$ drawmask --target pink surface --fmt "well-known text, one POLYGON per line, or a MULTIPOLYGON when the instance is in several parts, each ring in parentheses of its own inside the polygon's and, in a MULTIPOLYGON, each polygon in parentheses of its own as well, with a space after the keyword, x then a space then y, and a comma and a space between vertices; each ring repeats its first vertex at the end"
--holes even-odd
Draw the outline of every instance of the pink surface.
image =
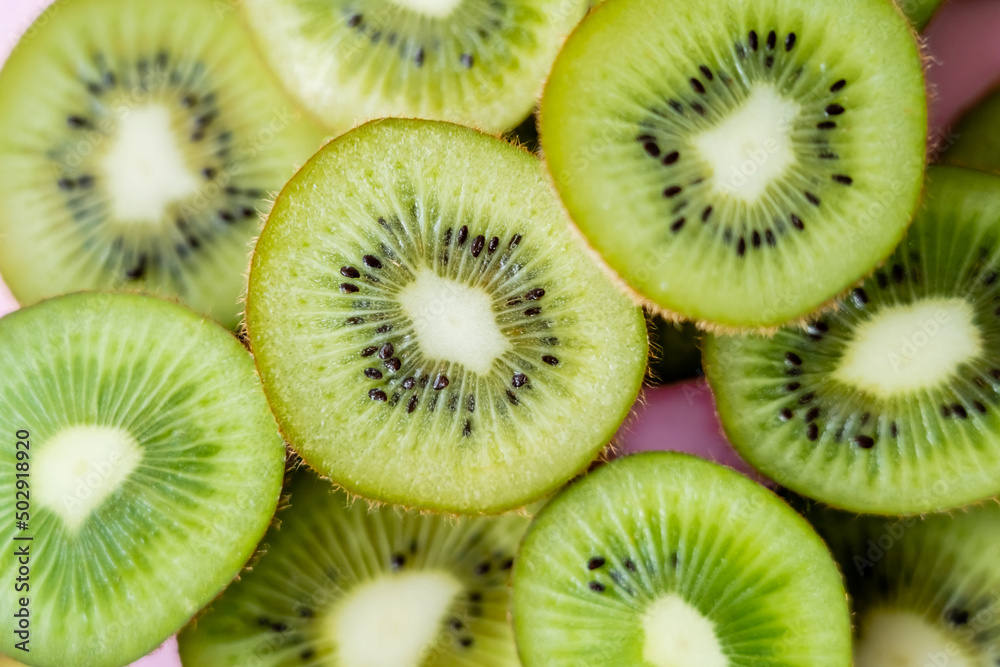
MULTIPOLYGON (((942 129, 993 85, 1000 82, 1000 0, 950 0, 926 31, 927 54, 933 61, 929 71, 930 85, 936 94, 932 104, 933 137, 947 137, 942 129)), ((745 466, 734 453, 720 433, 710 392, 701 381, 646 391, 620 437, 626 451, 664 449, 688 451, 745 470, 745 466)), ((0 0, 0 63, 4 60, 19 36, 48 3, 40 0, 0 0)), ((174 639, 146 658, 133 665, 140 667, 176 667, 179 663, 174 639)), ((0 315, 16 308, 16 304, 0 281, 0 315)))

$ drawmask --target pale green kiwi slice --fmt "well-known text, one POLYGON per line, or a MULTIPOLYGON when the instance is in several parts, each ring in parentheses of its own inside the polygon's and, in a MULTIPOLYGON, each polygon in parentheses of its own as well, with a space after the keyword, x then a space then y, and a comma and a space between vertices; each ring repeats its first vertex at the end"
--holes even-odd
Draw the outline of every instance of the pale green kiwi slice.
POLYGON ((905 241, 876 273, 839 302, 836 310, 809 322, 804 328, 785 327, 772 337, 708 337, 705 348, 705 367, 726 432, 743 457, 761 472, 798 493, 850 511, 884 514, 912 514, 957 507, 1000 493, 1000 177, 952 167, 935 167, 930 170, 925 200, 905 241))
POLYGON ((768 329, 809 314, 871 272, 901 239, 917 204, 923 180, 926 145, 926 98, 920 53, 910 25, 892 4, 883 0, 846 0, 829 4, 809 0, 609 0, 596 6, 561 50, 545 89, 540 112, 541 143, 552 178, 574 222, 612 269, 648 304, 716 330, 768 329))
POLYGON ((229 332, 185 308, 144 295, 81 293, 47 300, 0 319, 0 430, 7 444, 0 451, 0 538, 5 546, 0 557, 0 575, 9 587, 0 598, 0 613, 6 620, 0 650, 36 667, 117 667, 142 657, 179 629, 238 574, 266 529, 279 497, 285 451, 248 353, 229 332))
POLYGON ((585 467, 612 437, 636 397, 645 367, 647 341, 642 313, 606 277, 576 239, 535 157, 498 139, 450 123, 395 119, 369 123, 332 141, 292 179, 278 197, 253 256, 247 310, 249 336, 271 405, 288 440, 309 464, 353 492, 382 501, 460 513, 497 512, 527 503, 558 487, 585 467))
POLYGON ((988 95, 958 121, 949 136, 954 142, 942 157, 942 161, 949 164, 1000 174, 1000 87, 988 95))
POLYGON ((850 621, 841 578, 826 546, 804 520, 768 490, 727 468, 683 454, 658 452, 621 458, 568 487, 542 510, 525 537, 514 570, 514 630, 523 666, 632 667, 850 667, 850 621))
POLYGON ((140 289, 176 299, 232 328, 238 325, 251 240, 258 234, 270 197, 320 145, 323 134, 273 82, 227 3, 210 0, 139 2, 132 0, 63 0, 40 16, 0 71, 0 273, 21 304, 80 289, 140 289))
POLYGON ((511 129, 530 114, 562 42, 587 10, 587 0, 242 0, 239 7, 262 53, 290 92, 333 131, 342 132, 361 120, 384 116, 402 116, 454 121, 493 132, 511 129))
POLYGON ((908 518, 858 516, 814 506, 807 516, 830 545, 845 576, 855 618, 854 665, 860 667, 992 667, 1000 664, 1000 624, 997 617, 1000 593, 1000 508, 993 502, 961 512, 908 518))
POLYGON ((290 485, 290 508, 278 513, 279 520, 263 540, 264 551, 250 569, 178 636, 183 667, 462 667, 519 667, 509 614, 509 580, 515 549, 529 521, 525 515, 455 519, 385 506, 372 510, 303 468, 296 473, 290 485))

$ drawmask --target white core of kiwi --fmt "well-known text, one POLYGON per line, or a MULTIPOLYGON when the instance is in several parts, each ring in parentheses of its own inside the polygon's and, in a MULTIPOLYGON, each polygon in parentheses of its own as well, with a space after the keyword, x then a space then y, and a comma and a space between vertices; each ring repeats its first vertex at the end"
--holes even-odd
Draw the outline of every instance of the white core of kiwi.
POLYGON ((396 5, 428 16, 441 18, 447 16, 457 7, 462 3, 462 0, 392 0, 396 5))
POLYGON ((771 84, 760 84, 754 89, 741 106, 712 128, 692 137, 691 141, 700 157, 711 167, 713 188, 718 195, 731 197, 752 205, 761 198, 771 184, 781 179, 789 168, 797 161, 791 134, 793 122, 800 112, 800 104, 779 93, 771 84))
POLYGON ((452 602, 463 590, 461 583, 447 571, 420 571, 385 575, 357 587, 337 604, 325 621, 325 628, 336 649, 336 664, 370 667, 416 667, 425 663, 439 636, 452 602))
POLYGON ((128 109, 118 120, 111 143, 100 164, 108 192, 112 215, 116 220, 156 224, 161 221, 170 205, 184 200, 197 192, 201 182, 186 161, 173 126, 174 119, 169 109, 162 105, 153 104, 147 106, 128 109))
POLYGON ((693 665, 700 667, 727 667, 729 662, 718 640, 713 623, 676 594, 670 594, 659 598, 648 606, 643 617, 644 641, 643 659, 654 667, 685 667, 693 665))
POLYGON ((932 298, 880 309, 872 319, 857 328, 834 375, 839 381, 884 398, 916 391, 945 382, 954 375, 960 364, 979 356, 983 345, 981 333, 975 324, 973 307, 962 298, 932 298))
POLYGON ((862 620, 859 637, 854 648, 855 667, 977 667, 981 663, 962 654, 957 643, 934 624, 914 613, 906 611, 872 610, 862 620))
POLYGON ((62 429, 40 447, 31 471, 33 498, 38 504, 60 517, 70 531, 76 532, 91 513, 121 486, 142 459, 142 447, 128 431, 118 427, 90 425, 77 425, 62 429))
POLYGON ((441 277, 428 268, 417 272, 416 279, 401 291, 399 300, 406 315, 413 322, 420 351, 428 358, 459 363, 474 372, 485 373, 489 371, 495 359, 507 351, 508 343, 497 323, 489 294, 482 288, 464 285, 456 281, 441 277))

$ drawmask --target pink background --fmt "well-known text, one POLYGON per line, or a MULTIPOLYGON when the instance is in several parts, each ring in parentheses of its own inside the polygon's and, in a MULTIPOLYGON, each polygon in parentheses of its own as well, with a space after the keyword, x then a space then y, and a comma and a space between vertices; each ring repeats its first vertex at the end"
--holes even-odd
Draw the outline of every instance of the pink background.
MULTIPOLYGON (((940 137, 959 112, 971 104, 1000 80, 1000 0, 952 0, 941 11, 926 31, 927 54, 930 62, 929 82, 934 95, 932 101, 932 136, 940 137)), ((625 451, 661 449, 690 451, 741 468, 746 469, 720 434, 710 393, 701 381, 692 381, 669 387, 646 391, 622 433, 622 440, 625 451)), ((4 61, 19 36, 48 3, 41 0, 0 0, 0 64, 4 61)), ((176 641, 172 639, 162 647, 134 665, 140 667, 178 667, 176 641)), ((0 281, 0 315, 18 306, 4 285, 0 281)))

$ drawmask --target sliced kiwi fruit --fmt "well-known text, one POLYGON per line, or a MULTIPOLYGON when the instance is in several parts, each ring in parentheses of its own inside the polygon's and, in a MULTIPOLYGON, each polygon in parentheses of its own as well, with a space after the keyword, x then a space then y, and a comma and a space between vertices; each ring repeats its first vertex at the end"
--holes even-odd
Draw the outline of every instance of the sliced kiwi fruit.
POLYGON ((703 375, 701 353, 700 332, 692 322, 677 323, 666 320, 652 313, 647 313, 646 321, 650 343, 650 354, 646 380, 647 384, 655 386, 668 384, 703 375))
POLYGON ((698 667, 847 667, 851 664, 849 616, 841 578, 826 546, 804 520, 768 490, 730 469, 685 454, 659 452, 633 455, 608 464, 564 490, 541 511, 525 537, 514 568, 514 628, 523 665, 698 667))
POLYGON ((997 616, 1000 592, 1000 507, 992 502, 953 514, 902 518, 860 516, 814 506, 806 516, 826 540, 840 563, 853 605, 855 626, 854 667, 994 667, 1000 663, 1000 623, 997 616))
POLYGON ((708 336, 705 347, 705 367, 726 433, 744 458, 764 474, 799 493, 842 509, 880 514, 911 514, 957 507, 1000 493, 1000 194, 1000 177, 952 167, 935 167, 930 170, 925 201, 907 237, 882 268, 838 303, 835 311, 812 320, 804 327, 784 327, 773 338, 708 336))
POLYGON ((523 505, 555 489, 585 467, 610 440, 637 396, 644 372, 648 344, 642 313, 611 283, 575 237, 535 157, 501 140, 445 122, 390 119, 365 124, 326 145, 279 194, 253 256, 247 306, 248 333, 272 408, 290 445, 313 467, 354 493, 385 502, 458 513, 497 512, 523 505))
POLYGON ((930 22, 936 13, 944 3, 944 0, 896 0, 896 3, 911 22, 917 30, 923 30, 930 22))
POLYGON ((139 3, 132 0, 64 0, 31 28, 0 71, 0 253, 0 274, 22 304, 80 289, 141 289, 176 298, 232 328, 238 324, 251 239, 258 234, 268 197, 319 147, 323 134, 271 80, 234 13, 225 3, 202 0, 139 3))
POLYGON ((303 105, 336 132, 342 132, 361 120, 391 115, 455 121, 493 132, 511 129, 530 114, 560 45, 587 10, 587 0, 244 0, 238 4, 261 51, 287 87, 303 105))
POLYGON ((265 551, 248 571, 179 635, 179 649, 184 667, 404 666, 473 665, 485 667, 519 667, 508 615, 510 574, 514 553, 530 519, 520 515, 455 519, 383 506, 372 511, 301 466, 290 483, 290 507, 280 512, 276 523, 263 541, 265 551))
POLYGON ((44 301, 0 318, 0 429, 9 444, 0 453, 0 509, 8 519, 0 523, 0 575, 12 588, 0 598, 0 612, 7 621, 0 649, 37 667, 119 667, 143 656, 179 629, 239 572, 268 526, 280 493, 285 451, 247 351, 228 331, 183 307, 143 295, 79 293, 44 301))
POLYGON ((540 106, 540 137, 548 168, 574 222, 611 267, 651 307, 698 321, 704 328, 720 330, 770 329, 810 313, 866 275, 901 239, 915 209, 923 180, 927 126, 926 99, 920 53, 910 26, 890 3, 880 0, 817 3, 812 0, 609 0, 598 5, 574 32, 557 58, 540 106))
POLYGON ((1000 174, 1000 87, 987 96, 957 122, 949 136, 954 142, 942 156, 942 161, 949 164, 1000 174))

